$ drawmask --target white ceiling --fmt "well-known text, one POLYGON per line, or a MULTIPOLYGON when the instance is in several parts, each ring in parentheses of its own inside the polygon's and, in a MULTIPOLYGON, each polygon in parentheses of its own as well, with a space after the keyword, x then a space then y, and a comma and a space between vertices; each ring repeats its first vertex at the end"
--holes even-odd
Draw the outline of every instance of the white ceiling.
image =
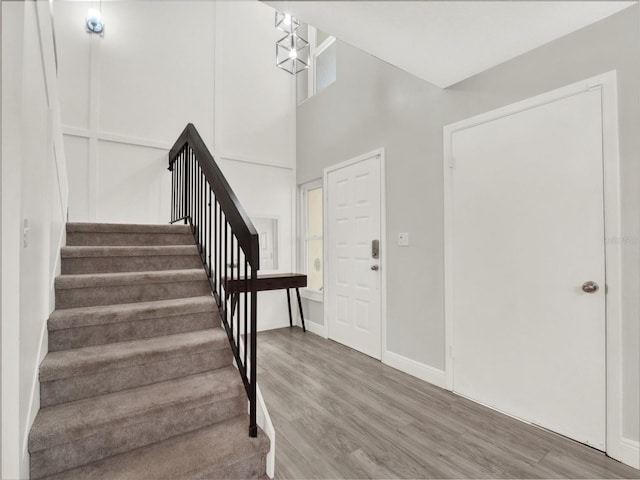
POLYGON ((598 21, 638 2, 636 1, 402 1, 335 1, 274 1, 265 1, 278 10, 288 12, 354 46, 440 87, 445 88, 544 44, 598 21))

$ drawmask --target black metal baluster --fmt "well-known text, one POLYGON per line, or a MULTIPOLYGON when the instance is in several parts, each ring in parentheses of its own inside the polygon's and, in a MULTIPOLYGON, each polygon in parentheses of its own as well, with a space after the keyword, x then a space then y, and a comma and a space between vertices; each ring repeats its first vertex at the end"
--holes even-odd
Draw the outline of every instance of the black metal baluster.
POLYGON ((183 194, 184 190, 184 184, 183 186, 184 177, 183 173, 184 167, 184 158, 182 152, 180 152, 178 165, 179 171, 179 179, 178 183, 179 193, 178 197, 179 207, 179 218, 183 218, 184 200, 183 194))
POLYGON ((217 260, 218 256, 217 252, 218 244, 218 206, 217 199, 214 194, 214 201, 213 199, 214 209, 214 219, 213 223, 214 231, 214 244, 212 250, 214 254, 213 262, 215 287, 217 293, 219 289, 219 272, 217 260))
POLYGON ((186 146, 183 152, 184 167, 183 168, 183 182, 184 186, 183 195, 183 212, 184 224, 187 225, 187 214, 189 197, 188 186, 189 188, 188 175, 189 164, 188 157, 188 152, 186 146))
POLYGON ((223 308, 225 313, 225 323, 227 323, 227 302, 229 295, 229 289, 227 261, 228 243, 228 223, 225 215, 224 230, 224 263, 223 267, 225 272, 225 283, 224 290, 225 288, 224 296, 225 298, 221 299, 223 304, 223 308))
MULTIPOLYGON (((250 407, 250 420, 249 435, 252 437, 257 437, 257 412, 256 408, 257 356, 257 338, 256 329, 257 307, 257 269, 252 265, 251 270, 251 282, 250 286, 251 294, 251 313, 250 364, 250 377, 249 381, 250 391, 249 395, 250 407)), ((257 244, 253 249, 252 261, 254 261, 258 251, 257 244)))
POLYGON ((197 199, 198 207, 198 241, 199 248, 201 255, 203 251, 202 226, 202 221, 203 203, 202 194, 203 190, 202 185, 202 171, 200 165, 197 172, 198 192, 198 201, 197 199))
POLYGON ((246 374, 247 359, 248 347, 247 341, 248 339, 248 327, 247 323, 248 317, 248 305, 249 285, 248 278, 249 280, 248 271, 248 263, 245 251, 244 258, 244 265, 245 263, 244 272, 244 336, 244 358, 243 365, 245 369, 245 376, 246 374))
POLYGON ((188 173, 187 171, 188 179, 187 191, 188 193, 188 199, 187 216, 189 220, 189 225, 192 226, 192 207, 193 199, 192 200, 193 193, 193 168, 192 155, 190 149, 187 153, 188 157, 188 173))
POLYGON ((223 246, 222 237, 223 230, 222 227, 222 213, 221 206, 219 206, 218 229, 218 248, 219 252, 218 259, 218 272, 220 295, 218 301, 222 303, 223 287, 226 288, 223 284, 222 257, 223 246))
POLYGON ((192 233, 195 226, 196 197, 197 193, 196 176, 196 164, 195 153, 191 150, 191 158, 190 163, 191 171, 190 180, 191 184, 190 188, 191 200, 191 205, 189 214, 192 227, 192 233))
POLYGON ((175 186, 176 188, 175 179, 175 163, 174 163, 170 165, 171 175, 172 175, 171 182, 171 202, 170 221, 173 222, 175 218, 174 212, 175 204, 175 186))
POLYGON ((195 216, 196 210, 197 186, 196 179, 196 172, 197 166, 196 162, 195 153, 191 150, 191 190, 191 198, 190 219, 192 227, 192 231, 193 233, 195 228, 196 214, 195 216))
POLYGON ((199 224, 198 226, 199 203, 199 166, 197 162, 197 158, 195 158, 194 165, 194 175, 193 179, 194 183, 194 204, 192 220, 194 227, 194 235, 197 245, 198 251, 200 251, 200 242, 198 236, 198 232, 199 224))
POLYGON ((230 233, 230 243, 229 247, 230 257, 230 262, 228 266, 230 272, 229 274, 231 281, 230 286, 231 284, 230 290, 231 294, 230 296, 231 304, 230 313, 231 311, 230 320, 230 327, 233 338, 234 317, 234 313, 235 295, 237 294, 237 290, 234 281, 235 274, 234 261, 234 239, 233 230, 230 233))
MULTIPOLYGON (((236 298, 237 304, 236 310, 237 308, 237 314, 236 318, 237 326, 237 344, 239 349, 241 339, 240 332, 240 299, 239 294, 236 298)), ((236 238, 236 255, 237 275, 237 291, 240 292, 240 248, 238 242, 236 238)))
POLYGON ((204 181, 202 169, 200 169, 199 172, 200 194, 199 203, 200 201, 199 224, 199 232, 200 244, 202 245, 201 252, 204 255, 205 236, 204 235, 204 221, 205 209, 206 207, 204 193, 205 193, 204 186, 204 181))
MULTIPOLYGON (((209 240, 208 245, 209 273, 209 277, 213 283, 213 275, 212 254, 211 256, 213 243, 212 232, 212 226, 213 214, 212 205, 213 207, 212 197, 213 197, 211 188, 207 182, 209 198, 208 199, 209 210, 208 213, 208 236, 209 240)), ((215 290, 215 283, 214 288, 215 290)))

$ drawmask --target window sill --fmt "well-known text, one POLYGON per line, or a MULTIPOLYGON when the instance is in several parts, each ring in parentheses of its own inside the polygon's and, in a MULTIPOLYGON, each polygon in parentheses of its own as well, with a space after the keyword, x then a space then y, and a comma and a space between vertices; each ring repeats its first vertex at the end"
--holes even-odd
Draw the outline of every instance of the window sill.
POLYGON ((306 299, 322 303, 323 301, 323 293, 319 291, 312 290, 305 288, 301 289, 300 290, 300 296, 306 299))

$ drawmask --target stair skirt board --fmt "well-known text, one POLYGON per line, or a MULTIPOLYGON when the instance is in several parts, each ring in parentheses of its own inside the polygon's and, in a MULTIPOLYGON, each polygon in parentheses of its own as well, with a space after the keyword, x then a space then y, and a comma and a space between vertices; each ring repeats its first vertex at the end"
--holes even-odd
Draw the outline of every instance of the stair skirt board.
POLYGON ((40 384, 41 406, 30 432, 29 443, 31 478, 76 479, 127 478, 133 479, 226 478, 265 478, 270 441, 260 429, 257 439, 248 437, 247 396, 240 376, 233 364, 233 357, 189 226, 69 223, 67 227, 67 246, 61 250, 62 273, 56 280, 56 309, 48 320, 49 352, 40 366, 40 384))

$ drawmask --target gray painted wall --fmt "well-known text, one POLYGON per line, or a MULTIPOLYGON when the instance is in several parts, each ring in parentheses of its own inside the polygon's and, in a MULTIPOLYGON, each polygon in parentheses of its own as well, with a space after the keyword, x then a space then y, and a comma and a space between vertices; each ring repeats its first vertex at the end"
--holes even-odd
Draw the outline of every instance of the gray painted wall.
MULTIPOLYGON (((444 369, 443 206, 443 126, 491 110, 615 69, 618 73, 623 219, 623 280, 624 284, 623 331, 623 436, 632 439, 639 439, 640 277, 640 131, 640 36, 639 7, 635 6, 444 90, 431 85, 342 42, 338 44, 337 82, 299 106, 297 113, 297 182, 301 183, 322 177, 323 168, 380 147, 386 147, 388 290, 387 340, 390 351, 440 369, 444 369), (397 232, 410 232, 411 244, 408 248, 395 245, 397 232)), ((313 321, 322 321, 322 316, 314 309, 313 321)))

